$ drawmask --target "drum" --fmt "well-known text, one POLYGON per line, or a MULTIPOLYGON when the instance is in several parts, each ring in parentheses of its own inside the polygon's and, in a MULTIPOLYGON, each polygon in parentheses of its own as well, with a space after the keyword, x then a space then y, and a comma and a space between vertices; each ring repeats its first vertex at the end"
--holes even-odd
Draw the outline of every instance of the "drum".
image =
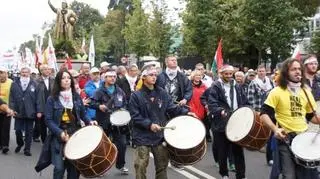
POLYGON ((181 116, 174 118, 167 123, 166 127, 171 127, 175 126, 175 129, 165 129, 164 133, 164 137, 167 144, 167 148, 169 153, 170 161, 173 165, 191 165, 196 163, 201 160, 204 156, 206 152, 207 146, 205 139, 205 135, 206 131, 204 126, 202 122, 194 117, 188 116, 181 116))
POLYGON ((291 144, 291 150, 295 157, 295 159, 296 163, 307 168, 317 168, 320 164, 320 135, 315 138, 314 138, 317 134, 317 132, 305 132, 296 136, 293 140, 291 144))
POLYGON ((64 154, 67 159, 75 166, 84 177, 91 178, 97 177, 102 175, 109 170, 116 161, 117 151, 116 147, 104 133, 100 127, 96 126, 88 126, 82 128, 74 133, 70 138, 66 144, 64 150, 64 154))
POLYGON ((260 117, 258 113, 248 107, 242 107, 233 112, 228 121, 226 127, 226 135, 228 139, 232 142, 237 143, 237 144, 252 150, 257 150, 261 149, 265 145, 269 138, 271 133, 271 130, 260 121, 260 117))
POLYGON ((131 119, 130 113, 126 110, 122 109, 115 111, 110 115, 110 122, 112 125, 112 130, 116 130, 120 132, 118 133, 124 134, 129 132, 129 123, 131 119))

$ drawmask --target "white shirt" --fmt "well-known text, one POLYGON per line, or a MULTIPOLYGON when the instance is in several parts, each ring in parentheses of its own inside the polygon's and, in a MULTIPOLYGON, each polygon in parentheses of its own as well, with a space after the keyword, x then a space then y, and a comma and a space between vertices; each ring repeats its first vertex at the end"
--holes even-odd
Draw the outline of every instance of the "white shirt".
POLYGON ((208 88, 212 85, 213 81, 213 80, 210 76, 204 75, 203 79, 202 77, 202 82, 204 83, 207 88, 208 88))
MULTIPOLYGON (((230 83, 224 83, 220 78, 219 80, 223 87, 225 91, 225 94, 228 105, 231 107, 230 89, 231 87, 230 83)), ((234 96, 233 101, 233 110, 237 109, 238 108, 237 97, 235 86, 234 85, 233 91, 234 95, 232 96, 234 96)), ((232 83, 235 85, 235 82, 232 83)))
POLYGON ((96 82, 93 82, 97 89, 98 87, 99 89, 100 83, 100 81, 96 82))

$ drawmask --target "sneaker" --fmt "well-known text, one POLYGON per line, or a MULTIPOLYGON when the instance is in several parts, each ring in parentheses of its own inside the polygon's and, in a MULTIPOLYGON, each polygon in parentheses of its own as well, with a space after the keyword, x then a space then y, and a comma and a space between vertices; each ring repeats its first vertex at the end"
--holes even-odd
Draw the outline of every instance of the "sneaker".
POLYGON ((129 171, 126 167, 122 167, 121 169, 118 170, 122 173, 120 174, 128 175, 129 171))
POLYGON ((227 176, 223 176, 222 179, 229 179, 229 177, 227 176))
POLYGON ((7 154, 9 150, 9 148, 7 147, 3 147, 2 152, 3 154, 7 154))
POLYGON ((27 156, 31 156, 33 155, 29 152, 31 151, 24 151, 24 155, 27 156))
POLYGON ((19 153, 22 147, 22 144, 21 146, 17 146, 15 150, 15 153, 19 153))
POLYGON ((270 160, 268 163, 269 166, 272 166, 274 162, 272 161, 274 160, 270 160))

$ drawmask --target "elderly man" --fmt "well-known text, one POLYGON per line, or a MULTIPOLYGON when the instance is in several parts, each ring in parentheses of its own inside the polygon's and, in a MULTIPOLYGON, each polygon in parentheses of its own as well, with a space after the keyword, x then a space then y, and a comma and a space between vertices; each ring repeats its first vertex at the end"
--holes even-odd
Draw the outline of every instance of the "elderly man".
POLYGON ((103 62, 101 63, 100 64, 100 71, 101 73, 105 73, 109 68, 109 67, 111 64, 107 62, 103 62))
POLYGON ((160 73, 157 79, 157 83, 156 84, 160 87, 166 90, 172 98, 175 104, 176 103, 177 103, 182 106, 186 105, 189 100, 191 99, 192 93, 192 85, 190 80, 182 73, 178 70, 177 58, 174 56, 168 56, 165 60, 166 65, 167 67, 164 71, 160 73))
POLYGON ((235 72, 235 73, 234 77, 235 75, 235 80, 239 85, 243 85, 245 81, 245 76, 243 72, 242 71, 239 71, 235 72))
POLYGON ((80 89, 84 89, 85 85, 90 79, 90 74, 89 76, 90 68, 90 64, 88 63, 83 63, 81 67, 81 73, 79 77, 79 81, 78 79, 80 89))
POLYGON ((214 82, 210 90, 207 104, 209 111, 213 114, 212 127, 212 131, 214 135, 214 143, 216 147, 218 158, 219 168, 219 172, 223 179, 229 179, 228 174, 227 159, 230 149, 234 157, 235 166, 236 170, 236 178, 241 179, 245 178, 245 164, 243 148, 236 144, 229 141, 226 136, 225 130, 228 119, 234 110, 238 109, 238 108, 247 104, 247 101, 244 93, 242 89, 239 85, 235 83, 232 77, 234 69, 231 65, 226 65, 221 68, 220 73, 220 78, 214 82))
MULTIPOLYGON (((10 130, 11 118, 4 113, 0 113, 0 151, 2 148, 2 151, 5 155, 9 150, 10 130)), ((0 67, 0 97, 3 101, 3 102, 7 104, 9 103, 10 89, 12 84, 12 80, 8 78, 8 72, 7 68, 3 67, 0 67)))
POLYGON ((11 87, 10 92, 9 104, 12 109, 17 112, 15 120, 15 125, 17 146, 15 150, 16 153, 20 152, 21 149, 24 144, 23 137, 23 130, 25 133, 25 142, 24 155, 28 156, 32 156, 31 151, 32 136, 34 121, 36 117, 37 107, 36 101, 37 97, 37 85, 35 81, 30 78, 31 72, 30 68, 26 67, 22 67, 20 71, 20 78, 13 82, 11 87))
POLYGON ((54 78, 51 77, 51 70, 47 64, 42 64, 40 67, 41 76, 37 79, 38 86, 37 87, 37 92, 38 90, 37 97, 37 118, 35 122, 34 132, 33 135, 33 139, 35 142, 39 142, 39 136, 41 136, 41 140, 44 144, 47 134, 47 128, 44 119, 44 108, 47 100, 50 95, 53 88, 54 82, 54 78))

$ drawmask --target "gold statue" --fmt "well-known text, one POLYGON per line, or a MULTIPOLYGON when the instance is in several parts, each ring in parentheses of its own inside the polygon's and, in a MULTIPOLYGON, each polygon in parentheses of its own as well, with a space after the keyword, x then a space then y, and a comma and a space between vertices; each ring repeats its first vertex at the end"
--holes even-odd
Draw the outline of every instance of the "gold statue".
POLYGON ((51 4, 50 0, 48 0, 48 3, 51 9, 57 14, 55 27, 54 36, 57 39, 63 38, 65 40, 72 40, 73 38, 73 32, 74 26, 77 20, 77 17, 75 13, 72 9, 68 9, 68 5, 66 1, 64 0, 62 3, 62 8, 56 8, 51 4))

